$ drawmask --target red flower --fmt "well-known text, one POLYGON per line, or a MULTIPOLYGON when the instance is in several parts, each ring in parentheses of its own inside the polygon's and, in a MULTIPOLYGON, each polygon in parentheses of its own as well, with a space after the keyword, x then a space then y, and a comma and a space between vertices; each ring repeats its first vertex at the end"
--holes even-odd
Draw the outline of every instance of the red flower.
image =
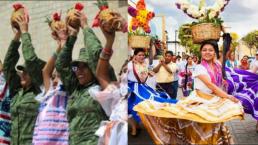
POLYGON ((19 10, 20 8, 24 8, 22 4, 18 3, 14 4, 13 3, 13 7, 15 11, 19 10))
POLYGON ((52 16, 54 21, 60 21, 61 19, 61 14, 58 14, 56 11, 52 16))
POLYGON ((75 5, 75 9, 79 11, 80 11, 84 8, 83 4, 79 3, 76 3, 75 5))
POLYGON ((155 17, 155 13, 154 12, 150 12, 152 13, 152 18, 155 17))
POLYGON ((146 8, 145 3, 145 1, 143 0, 139 0, 136 5, 136 8, 141 10, 146 8))
POLYGON ((178 74, 182 77, 184 77, 186 75, 185 72, 181 72, 178 74))

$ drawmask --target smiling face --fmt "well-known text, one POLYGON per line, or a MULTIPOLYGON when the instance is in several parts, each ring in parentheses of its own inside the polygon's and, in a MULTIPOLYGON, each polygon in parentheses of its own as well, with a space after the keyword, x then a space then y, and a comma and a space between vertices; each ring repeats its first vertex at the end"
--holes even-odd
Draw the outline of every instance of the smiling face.
POLYGON ((174 56, 172 56, 172 62, 175 63, 176 63, 177 58, 174 54, 174 56))
POLYGON ((194 56, 193 59, 194 62, 197 62, 197 57, 194 56))
POLYGON ((201 55, 202 59, 207 60, 205 61, 210 61, 214 60, 215 56, 215 51, 214 47, 210 44, 206 44, 202 47, 201 51, 201 55))
POLYGON ((189 56, 187 59, 187 63, 191 65, 192 65, 193 60, 192 57, 189 56))
POLYGON ((73 71, 74 71, 78 80, 80 84, 81 85, 85 85, 93 80, 94 77, 92 73, 87 65, 88 64, 82 63, 84 62, 79 62, 78 65, 73 67, 73 71))
POLYGON ((242 63, 247 64, 248 62, 248 56, 244 56, 241 61, 242 63))
POLYGON ((170 53, 166 53, 165 56, 165 63, 170 63, 172 59, 172 55, 170 53))
POLYGON ((53 86, 54 89, 57 87, 60 80, 60 74, 56 71, 55 71, 52 76, 53 86))
POLYGON ((31 81, 32 82, 30 77, 28 73, 26 71, 23 71, 19 72, 20 79, 20 83, 22 87, 22 88, 26 89, 27 88, 31 85, 31 81))
POLYGON ((135 56, 135 60, 140 63, 143 63, 145 58, 145 56, 144 52, 138 52, 135 56))
POLYGON ((229 56, 230 60, 235 60, 235 53, 231 52, 233 53, 229 53, 231 54, 229 56))

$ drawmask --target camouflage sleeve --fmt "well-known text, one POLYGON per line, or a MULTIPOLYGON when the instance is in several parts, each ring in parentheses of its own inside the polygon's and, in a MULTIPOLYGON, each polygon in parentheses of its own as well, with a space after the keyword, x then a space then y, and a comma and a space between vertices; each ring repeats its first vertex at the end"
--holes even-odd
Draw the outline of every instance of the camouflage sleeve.
MULTIPOLYGON (((102 47, 101 43, 91 28, 88 27, 83 29, 84 41, 85 48, 87 52, 87 58, 88 64, 95 77, 96 75, 96 70, 98 62, 99 57, 102 49, 102 47)), ((113 67, 110 65, 109 69, 110 75, 112 81, 116 81, 115 73, 113 67)))
POLYGON ((22 45, 22 51, 25 62, 25 63, 28 73, 30 76, 34 85, 38 86, 42 85, 43 81, 42 70, 46 62, 38 58, 36 54, 35 55, 35 50, 32 44, 30 34, 28 33, 24 33, 21 35, 22 45))
POLYGON ((90 68, 94 75, 96 75, 96 69, 100 53, 102 49, 101 43, 91 28, 88 27, 83 29, 84 41, 85 48, 87 53, 85 54, 87 54, 86 59, 87 57, 88 64, 90 68))
POLYGON ((74 45, 76 41, 77 37, 73 36, 69 36, 63 48, 57 58, 56 65, 56 69, 59 74, 60 74, 61 78, 62 81, 66 91, 71 94, 76 87, 78 83, 78 82, 73 72, 72 71, 71 65, 72 57, 72 53, 74 45))
MULTIPOLYGON (((18 75, 17 74, 15 67, 18 61, 20 56, 18 51, 19 45, 20 47, 20 43, 21 42, 12 40, 10 44, 6 54, 5 57, 3 65, 3 71, 5 78, 9 85, 10 91, 12 93, 17 92, 16 91, 19 87, 20 89, 20 79, 18 75)), ((10 94, 12 95, 14 94, 10 94)))

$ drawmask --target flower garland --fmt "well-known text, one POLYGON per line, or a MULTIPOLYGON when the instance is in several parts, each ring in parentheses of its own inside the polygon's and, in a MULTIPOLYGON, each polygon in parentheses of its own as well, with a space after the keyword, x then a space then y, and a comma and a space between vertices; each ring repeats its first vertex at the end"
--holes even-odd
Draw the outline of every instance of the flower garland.
POLYGON ((135 8, 131 6, 128 7, 128 12, 132 17, 132 19, 129 28, 130 31, 136 31, 138 27, 139 28, 142 28, 146 33, 150 33, 151 31, 149 24, 150 20, 154 18, 155 17, 155 13, 147 10, 146 8, 145 1, 143 0, 139 0, 136 5, 136 8, 135 8))
POLYGON ((223 11, 225 7, 229 2, 231 0, 216 0, 216 2, 210 7, 206 7, 206 3, 205 0, 200 0, 199 7, 198 7, 187 0, 178 0, 176 3, 177 8, 183 10, 188 16, 192 18, 201 20, 206 18, 208 16, 209 20, 210 19, 218 17, 219 13, 223 11))

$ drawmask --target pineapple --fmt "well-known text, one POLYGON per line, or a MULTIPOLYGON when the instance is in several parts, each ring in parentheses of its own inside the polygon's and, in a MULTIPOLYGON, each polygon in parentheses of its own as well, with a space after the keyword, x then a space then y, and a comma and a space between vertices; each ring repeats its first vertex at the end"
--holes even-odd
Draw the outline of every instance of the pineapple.
MULTIPOLYGON (((99 20, 101 21, 105 20, 103 21, 109 22, 114 16, 110 13, 114 12, 110 9, 109 8, 107 0, 97 0, 97 3, 96 4, 100 10, 98 17, 99 20)), ((117 30, 121 30, 121 26, 122 27, 120 22, 119 22, 115 24, 114 24, 111 29, 111 30, 108 31, 117 30)))
POLYGON ((105 10, 101 10, 99 15, 99 19, 102 20, 108 21, 113 18, 113 15, 111 15, 112 10, 108 9, 103 9, 105 10))
POLYGON ((18 30, 20 30, 18 23, 16 22, 16 18, 20 16, 24 16, 25 14, 25 9, 23 5, 21 4, 14 4, 13 6, 14 10, 11 16, 11 25, 18 30))
POLYGON ((68 24, 74 28, 77 29, 80 27, 80 21, 75 15, 75 14, 77 11, 81 11, 84 7, 81 3, 76 3, 74 7, 74 8, 69 9, 67 14, 68 18, 68 24))
POLYGON ((56 31, 56 28, 60 29, 58 30, 65 29, 66 29, 66 26, 65 22, 61 20, 61 14, 58 14, 57 12, 52 15, 52 19, 51 21, 48 17, 46 21, 46 23, 47 21, 52 31, 56 31))
POLYGON ((52 31, 52 33, 54 33, 58 38, 62 40, 66 40, 67 38, 67 34, 66 36, 67 31, 65 22, 61 20, 61 12, 59 15, 57 12, 52 15, 52 19, 48 18, 47 18, 46 22, 47 22, 49 26, 52 31))

